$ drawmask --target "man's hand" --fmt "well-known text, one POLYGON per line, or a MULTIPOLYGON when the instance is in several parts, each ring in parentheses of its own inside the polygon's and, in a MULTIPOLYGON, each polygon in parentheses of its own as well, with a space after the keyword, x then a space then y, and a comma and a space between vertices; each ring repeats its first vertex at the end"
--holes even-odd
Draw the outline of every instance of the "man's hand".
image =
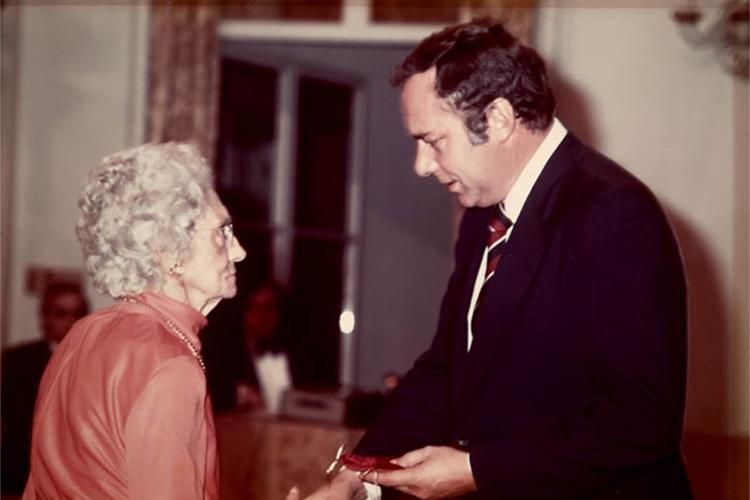
MULTIPOLYGON (((337 474, 329 484, 319 489, 309 496, 304 500, 357 500, 366 498, 366 494, 362 482, 354 472, 344 469, 337 474)), ((286 500, 300 500, 301 496, 297 488, 293 487, 287 495, 286 500)))
POLYGON ((431 499, 451 497, 476 491, 477 487, 471 469, 468 453, 448 447, 438 447, 428 446, 408 453, 392 461, 405 468, 401 470, 366 474, 365 479, 371 482, 391 487, 419 498, 431 499))
POLYGON ((235 399, 236 403, 235 408, 237 410, 247 410, 261 408, 264 406, 263 399, 258 389, 246 383, 238 383, 235 387, 235 399))

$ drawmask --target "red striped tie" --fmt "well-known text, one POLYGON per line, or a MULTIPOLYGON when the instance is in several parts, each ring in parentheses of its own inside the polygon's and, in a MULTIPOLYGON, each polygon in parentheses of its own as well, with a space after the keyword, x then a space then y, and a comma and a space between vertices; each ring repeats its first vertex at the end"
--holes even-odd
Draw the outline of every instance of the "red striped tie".
POLYGON ((512 226, 513 222, 505 216, 499 205, 492 213, 488 226, 488 238, 486 243, 487 251, 487 261, 484 279, 479 295, 475 304, 472 320, 472 330, 476 335, 476 328, 475 321, 477 313, 483 302, 487 283, 492 277, 501 259, 503 248, 507 240, 506 236, 508 229, 512 226))
POLYGON ((508 230, 512 225, 512 221, 509 220, 498 206, 493 212, 492 217, 489 222, 488 229, 489 233, 486 245, 488 250, 487 257, 487 262, 485 274, 485 283, 491 278, 502 256, 502 250, 507 239, 505 237, 508 230))

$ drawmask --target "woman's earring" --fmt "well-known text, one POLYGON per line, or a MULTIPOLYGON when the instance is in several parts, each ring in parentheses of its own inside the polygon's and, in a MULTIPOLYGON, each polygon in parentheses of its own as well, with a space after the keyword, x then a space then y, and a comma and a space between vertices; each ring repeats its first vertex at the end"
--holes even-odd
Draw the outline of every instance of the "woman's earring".
POLYGON ((169 274, 173 276, 174 277, 180 277, 183 273, 183 269, 182 267, 183 265, 181 261, 177 261, 171 265, 169 269, 169 274))

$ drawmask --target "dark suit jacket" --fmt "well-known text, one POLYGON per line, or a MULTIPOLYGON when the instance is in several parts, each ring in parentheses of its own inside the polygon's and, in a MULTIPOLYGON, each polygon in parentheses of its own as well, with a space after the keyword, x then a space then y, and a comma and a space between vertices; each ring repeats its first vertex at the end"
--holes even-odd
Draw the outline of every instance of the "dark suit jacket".
POLYGON ((32 421, 38 387, 47 364, 51 356, 51 352, 48 340, 40 340, 9 349, 2 354, 2 400, 0 404, 0 411, 2 415, 2 453, 0 458, 2 491, 10 493, 21 493, 25 485, 29 471, 29 461, 32 421))
MULTIPOLYGON (((220 413, 235 410, 237 405, 235 388, 238 383, 245 383, 260 388, 253 355, 248 351, 241 328, 241 311, 234 310, 228 305, 216 310, 209 319, 208 325, 200 333, 203 357, 206 365, 207 386, 212 402, 214 413, 220 413)), ((304 364, 298 349, 289 342, 287 332, 283 329, 274 340, 267 343, 267 350, 278 353, 283 353, 287 356, 293 387, 304 385, 306 380, 305 373, 299 368, 304 364)))
POLYGON ((466 316, 487 233, 488 209, 468 209, 463 219, 455 251, 455 268, 442 303, 438 330, 430 348, 416 361, 388 407, 356 448, 360 454, 397 455, 420 446, 460 444, 470 452, 471 465, 481 498, 526 499, 690 499, 690 491, 679 451, 683 417, 686 368, 686 288, 679 250, 668 222, 652 193, 633 176, 568 134, 546 165, 521 211, 478 315, 473 348, 466 353, 466 316))

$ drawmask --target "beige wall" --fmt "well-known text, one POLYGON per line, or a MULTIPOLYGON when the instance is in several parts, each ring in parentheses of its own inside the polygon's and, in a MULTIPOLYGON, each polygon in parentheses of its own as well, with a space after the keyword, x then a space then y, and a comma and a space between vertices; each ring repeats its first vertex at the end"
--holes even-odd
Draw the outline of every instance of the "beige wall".
POLYGON ((738 393, 736 417, 737 421, 733 428, 743 429, 747 435, 750 424, 750 415, 748 400, 750 396, 750 261, 750 87, 748 81, 735 80, 733 113, 735 125, 734 134, 734 215, 735 233, 733 253, 732 319, 733 351, 728 376, 733 382, 733 393, 738 393))
POLYGON ((712 49, 691 47, 683 41, 667 8, 542 8, 538 28, 540 47, 550 62, 560 85, 560 114, 574 131, 644 180, 659 197, 671 219, 681 245, 689 282, 689 365, 685 439, 683 444, 697 500, 748 499, 748 401, 749 395, 748 344, 748 82, 731 76, 719 66, 712 49))
POLYGON ((747 97, 743 106, 736 104, 748 85, 733 78, 719 67, 711 51, 693 48, 682 40, 667 8, 637 8, 541 9, 540 44, 564 88, 560 101, 561 114, 575 131, 644 180, 659 197, 670 216, 681 243, 690 284, 690 356, 687 427, 704 430, 724 429, 733 433, 748 433, 747 319, 747 259, 747 254, 738 243, 747 236, 747 206, 736 202, 747 198, 747 157, 739 157, 742 138, 733 128, 747 125, 747 97), (744 266, 745 272, 736 273, 734 268, 744 266))
POLYGON ((13 172, 12 165, 14 156, 16 95, 17 89, 18 25, 17 19, 18 11, 14 8, 3 8, 0 20, 0 88, 2 93, 0 97, 0 334, 0 339, 4 339, 7 322, 7 316, 6 312, 9 303, 8 282, 8 271, 10 267, 9 253, 11 237, 11 221, 13 194, 13 172))
MULTIPOLYGON (((9 272, 3 278, 3 289, 10 290, 4 341, 9 344, 37 336, 36 297, 25 290, 26 271, 32 266, 59 269, 81 270, 80 251, 73 230, 77 214, 77 200, 87 172, 106 154, 141 141, 147 19, 146 7, 110 6, 4 6, 17 17, 17 48, 14 162, 12 168, 13 206, 8 230, 10 259, 9 272)), ((107 302, 89 289, 95 307, 107 302)))

